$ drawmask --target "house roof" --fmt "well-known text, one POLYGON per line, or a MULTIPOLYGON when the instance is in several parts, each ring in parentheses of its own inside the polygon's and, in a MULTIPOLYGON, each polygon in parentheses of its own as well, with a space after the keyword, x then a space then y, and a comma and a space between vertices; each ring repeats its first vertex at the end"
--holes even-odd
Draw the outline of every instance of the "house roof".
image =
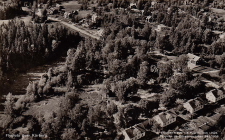
POLYGON ((225 115, 225 107, 221 106, 221 107, 216 109, 214 112, 224 115, 225 115))
POLYGON ((129 137, 130 138, 132 138, 138 135, 139 134, 146 132, 144 125, 141 123, 139 124, 137 124, 125 130, 124 130, 127 134, 129 137))
POLYGON ((203 105, 203 103, 202 99, 198 98, 193 99, 189 100, 185 103, 189 103, 192 108, 194 109, 198 107, 199 105, 203 105))
POLYGON ((192 125, 193 123, 195 127, 204 131, 206 131, 213 127, 214 126, 219 122, 222 115, 218 114, 216 114, 210 117, 202 116, 201 116, 196 119, 194 119, 191 121, 192 125))
POLYGON ((189 59, 191 59, 195 61, 197 61, 201 58, 199 56, 189 53, 187 55, 189 59))
POLYGON ((222 90, 214 89, 210 91, 206 94, 208 94, 212 93, 216 98, 220 97, 224 95, 224 92, 222 90))
POLYGON ((176 114, 174 112, 170 111, 165 111, 167 112, 163 112, 159 114, 158 113, 158 117, 161 119, 163 123, 165 123, 169 120, 175 118, 176 118, 176 114))

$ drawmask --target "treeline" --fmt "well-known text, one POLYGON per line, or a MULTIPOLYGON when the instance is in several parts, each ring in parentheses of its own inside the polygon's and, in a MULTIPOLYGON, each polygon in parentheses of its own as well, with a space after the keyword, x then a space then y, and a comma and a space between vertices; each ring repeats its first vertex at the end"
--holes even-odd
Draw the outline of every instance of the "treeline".
POLYGON ((0 9, 0 19, 2 20, 11 19, 18 15, 23 13, 21 5, 20 6, 19 2, 15 1, 11 1, 10 3, 5 2, 7 3, 3 4, 4 3, 3 1, 0 9))
POLYGON ((33 66, 37 65, 42 64, 48 60, 52 60, 59 57, 57 55, 61 55, 63 51, 71 47, 75 47, 81 39, 80 34, 71 32, 69 30, 59 25, 33 24, 25 25, 25 23, 21 21, 16 20, 12 20, 7 24, 2 24, 0 27, 0 53, 1 65, 2 71, 7 73, 11 72, 20 71, 18 72, 24 71, 33 66))

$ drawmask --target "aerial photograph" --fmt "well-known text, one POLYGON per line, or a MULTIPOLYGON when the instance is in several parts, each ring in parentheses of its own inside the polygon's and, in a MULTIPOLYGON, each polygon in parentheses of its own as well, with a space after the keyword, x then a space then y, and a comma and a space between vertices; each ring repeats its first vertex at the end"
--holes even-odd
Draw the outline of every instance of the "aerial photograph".
POLYGON ((225 0, 0 0, 0 140, 225 140, 225 0))

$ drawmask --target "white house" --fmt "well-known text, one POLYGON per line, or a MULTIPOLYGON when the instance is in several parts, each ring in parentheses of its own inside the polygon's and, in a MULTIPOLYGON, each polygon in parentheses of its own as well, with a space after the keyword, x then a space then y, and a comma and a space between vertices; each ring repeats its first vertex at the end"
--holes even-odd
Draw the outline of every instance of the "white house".
POLYGON ((203 102, 200 98, 196 98, 194 99, 188 100, 187 102, 183 104, 183 107, 188 111, 191 113, 193 113, 197 111, 202 109, 204 106, 203 102))
POLYGON ((169 111, 165 111, 167 112, 163 112, 155 116, 154 119, 161 127, 164 127, 169 125, 175 122, 176 120, 177 115, 173 112, 169 111))
POLYGON ((151 16, 147 16, 146 19, 147 22, 150 22, 152 18, 151 16))
POLYGON ((123 139, 126 140, 137 140, 145 136, 146 131, 144 126, 141 122, 140 124, 135 125, 129 128, 122 131, 123 134, 125 138, 123 139))
POLYGON ((225 95, 223 91, 222 90, 214 89, 212 90, 207 93, 206 94, 206 99, 211 102, 216 102, 225 98, 225 95))
POLYGON ((92 19, 91 17, 93 23, 96 23, 96 20, 98 17, 96 13, 92 15, 92 19))
POLYGON ((136 9, 137 8, 137 4, 135 3, 130 3, 130 6, 128 6, 132 9, 136 9))
POLYGON ((200 57, 196 55, 189 53, 187 55, 189 59, 189 62, 187 63, 191 63, 197 65, 199 63, 200 57))

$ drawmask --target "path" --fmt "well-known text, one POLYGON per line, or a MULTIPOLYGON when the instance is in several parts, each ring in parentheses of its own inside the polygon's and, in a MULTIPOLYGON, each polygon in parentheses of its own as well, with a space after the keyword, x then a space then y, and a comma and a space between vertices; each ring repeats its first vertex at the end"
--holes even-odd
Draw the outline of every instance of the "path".
POLYGON ((56 19, 58 18, 48 17, 48 19, 59 22, 64 25, 68 27, 81 33, 82 34, 86 35, 92 38, 94 38, 98 40, 100 40, 100 37, 99 37, 87 32, 87 31, 81 29, 73 25, 63 21, 56 19))

